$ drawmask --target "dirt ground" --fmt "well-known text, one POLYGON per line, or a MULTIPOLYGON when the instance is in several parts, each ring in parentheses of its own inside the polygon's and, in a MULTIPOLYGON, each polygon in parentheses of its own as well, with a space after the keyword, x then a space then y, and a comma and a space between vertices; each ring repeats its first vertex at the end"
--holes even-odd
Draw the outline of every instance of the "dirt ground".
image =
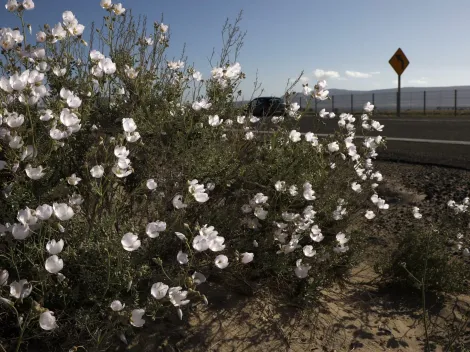
MULTIPOLYGON (((384 289, 372 267, 384 252, 393 246, 393 234, 408 222, 412 221, 411 206, 419 206, 424 217, 434 218, 445 206, 448 199, 454 199, 459 202, 470 192, 470 172, 454 169, 384 162, 376 162, 376 167, 384 176, 384 181, 378 192, 397 212, 381 215, 370 229, 369 239, 371 244, 370 260, 355 269, 349 282, 342 288, 337 287, 325 290, 319 303, 309 309, 304 309, 278 301, 273 295, 259 291, 252 298, 225 291, 213 284, 209 307, 196 307, 177 344, 166 347, 168 351, 221 352, 250 352, 279 351, 293 352, 316 351, 362 351, 366 352, 385 351, 424 351, 424 334, 420 296, 406 295, 391 288, 384 289)), ((466 314, 470 311, 470 296, 433 296, 426 297, 429 313, 429 334, 433 351, 442 351, 453 337, 452 330, 460 326, 466 314)), ((464 331, 465 337, 449 351, 470 351, 470 331, 464 331)))

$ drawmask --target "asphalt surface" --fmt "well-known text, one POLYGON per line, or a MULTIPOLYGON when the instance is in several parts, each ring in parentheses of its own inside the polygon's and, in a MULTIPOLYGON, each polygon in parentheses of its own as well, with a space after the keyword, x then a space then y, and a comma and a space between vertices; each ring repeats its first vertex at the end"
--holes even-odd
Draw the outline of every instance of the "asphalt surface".
MULTIPOLYGON (((385 126, 382 132, 369 133, 369 135, 380 135, 390 138, 387 142, 387 147, 379 151, 379 159, 394 161, 444 166, 461 168, 470 170, 470 117, 437 117, 433 118, 419 117, 384 118, 376 117, 375 119, 385 126)), ((323 120, 319 123, 317 119, 312 116, 304 116, 300 122, 301 126, 301 132, 312 132, 320 134, 329 134, 338 129, 338 118, 323 120)))

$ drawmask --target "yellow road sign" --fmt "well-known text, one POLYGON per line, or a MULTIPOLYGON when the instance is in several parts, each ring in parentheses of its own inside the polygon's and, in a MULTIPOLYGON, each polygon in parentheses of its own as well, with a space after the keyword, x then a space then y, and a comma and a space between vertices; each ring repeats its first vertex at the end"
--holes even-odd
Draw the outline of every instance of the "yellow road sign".
POLYGON ((389 61, 390 65, 391 65, 398 75, 401 75, 405 70, 409 64, 409 61, 402 50, 399 48, 389 61))

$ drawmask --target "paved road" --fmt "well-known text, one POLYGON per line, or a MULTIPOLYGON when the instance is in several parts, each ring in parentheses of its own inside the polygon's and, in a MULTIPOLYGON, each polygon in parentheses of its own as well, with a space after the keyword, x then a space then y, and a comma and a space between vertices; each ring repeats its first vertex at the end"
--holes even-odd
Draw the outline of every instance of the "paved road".
MULTIPOLYGON (((383 132, 372 134, 373 135, 379 134, 385 137, 390 137, 387 143, 387 149, 379 152, 381 159, 409 162, 417 162, 470 169, 470 118, 457 118, 453 117, 445 118, 440 117, 432 118, 376 118, 379 122, 385 126, 383 132)), ((329 120, 322 120, 322 123, 315 123, 316 119, 311 116, 305 116, 301 121, 301 131, 306 132, 310 131, 322 134, 328 134, 337 129, 337 118, 329 120)), ((357 114, 355 118, 361 118, 357 114)))

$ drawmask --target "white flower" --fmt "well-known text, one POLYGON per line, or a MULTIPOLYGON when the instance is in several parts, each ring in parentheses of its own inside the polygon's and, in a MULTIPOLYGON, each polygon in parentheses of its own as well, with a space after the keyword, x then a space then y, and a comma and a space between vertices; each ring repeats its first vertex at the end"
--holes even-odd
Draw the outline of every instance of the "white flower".
POLYGON ((54 42, 59 41, 57 40, 62 40, 66 37, 67 33, 63 27, 61 23, 57 23, 52 30, 52 34, 54 38, 54 42))
POLYGON ((198 180, 193 180, 189 182, 189 185, 188 190, 190 194, 192 194, 197 202, 202 203, 206 202, 209 198, 208 194, 204 192, 206 191, 204 185, 198 184, 198 180))
POLYGON ((265 220, 267 216, 268 212, 261 207, 256 207, 254 213, 255 216, 261 220, 265 220))
POLYGON ((69 185, 76 186, 82 179, 76 176, 75 172, 74 174, 73 174, 69 177, 67 177, 67 181, 69 185))
POLYGON ((184 62, 183 62, 179 60, 175 62, 171 61, 167 63, 168 68, 170 68, 172 70, 177 70, 184 67, 184 62))
POLYGON ((329 143, 328 146, 328 150, 331 152, 335 152, 339 150, 339 146, 338 142, 334 141, 336 142, 329 143))
POLYGON ((131 316, 130 320, 131 324, 132 325, 136 327, 142 327, 146 321, 142 318, 145 313, 145 310, 143 309, 135 309, 131 312, 131 316))
POLYGON ((198 111, 202 109, 208 109, 213 105, 207 101, 208 100, 202 99, 200 102, 196 101, 192 104, 192 108, 196 111, 198 111))
POLYGON ((203 283, 206 282, 206 277, 201 273, 195 271, 192 276, 192 278, 195 284, 198 285, 203 283))
POLYGON ((30 10, 34 9, 35 6, 33 1, 31 0, 24 0, 22 6, 23 4, 23 6, 26 10, 30 10))
POLYGON ((8 277, 9 279, 9 272, 5 269, 4 269, 0 271, 0 287, 3 286, 7 285, 8 277))
POLYGON ((19 6, 19 3, 18 5, 17 0, 8 0, 6 5, 5 6, 6 9, 11 12, 15 11, 19 6))
POLYGON ((151 288, 151 294, 155 299, 159 300, 165 297, 168 291, 169 287, 169 286, 161 282, 156 282, 158 283, 153 284, 151 288))
POLYGON ((126 74, 130 79, 134 79, 137 78, 138 74, 138 73, 139 72, 134 69, 136 68, 130 67, 127 65, 126 64, 124 70, 126 74))
POLYGON ((414 218, 419 219, 423 218, 422 217, 422 214, 420 214, 420 211, 418 207, 413 207, 412 211, 414 218))
POLYGON ((241 259, 240 259, 243 264, 247 264, 253 261, 254 257, 254 254, 252 253, 246 252, 241 254, 241 259))
POLYGON ((63 249, 64 245, 64 241, 62 239, 57 242, 53 239, 53 240, 47 242, 46 246, 46 250, 52 255, 56 255, 60 253, 63 249))
POLYGON ((356 182, 353 182, 351 185, 352 190, 358 193, 362 192, 362 186, 356 182))
POLYGON ((340 245, 343 245, 349 241, 349 240, 344 233, 340 232, 336 235, 336 239, 340 245))
POLYGON ((152 222, 147 224, 146 229, 146 234, 151 238, 155 238, 159 236, 160 232, 162 232, 166 230, 166 223, 161 221, 155 221, 157 222, 152 222))
POLYGON ((216 127, 222 124, 223 120, 224 119, 220 119, 218 115, 210 115, 208 118, 208 122, 210 126, 216 127))
POLYGON ((35 215, 36 215, 38 219, 43 220, 47 220, 51 217, 53 212, 53 208, 49 205, 48 204, 44 204, 39 206, 38 206, 35 211, 35 215))
POLYGON ((52 255, 46 260, 45 265, 46 270, 50 273, 55 274, 62 270, 64 265, 62 259, 58 259, 60 258, 56 255, 52 255))
POLYGON ((135 131, 137 128, 137 126, 135 122, 132 118, 123 118, 122 123, 124 131, 127 132, 131 133, 135 131))
POLYGON ((237 123, 242 124, 246 123, 245 122, 245 116, 237 116, 237 123))
POLYGON ((65 203, 53 203, 53 207, 54 213, 57 218, 62 221, 66 221, 71 219, 74 215, 74 212, 72 208, 65 203))
POLYGON ((311 266, 302 264, 302 259, 298 259, 296 262, 296 264, 295 273, 298 278, 305 278, 308 276, 308 272, 311 268, 311 266))
POLYGON ((42 31, 40 31, 36 33, 36 41, 39 43, 43 43, 45 42, 47 37, 45 32, 42 31))
POLYGON ((128 154, 129 156, 129 151, 126 147, 122 146, 116 146, 114 150, 114 153, 118 160, 117 164, 118 162, 119 167, 124 169, 129 167, 130 165, 130 159, 127 158, 128 154))
POLYGON ((112 6, 112 1, 110 0, 101 0, 100 5, 103 9, 110 9, 112 6))
POLYGON ((153 179, 148 179, 146 182, 146 187, 150 190, 155 190, 157 188, 157 184, 155 180, 153 179))
POLYGON ((214 230, 213 226, 204 225, 199 231, 199 235, 195 236, 192 244, 194 249, 200 252, 209 249, 215 252, 223 250, 225 248, 224 241, 224 237, 218 236, 218 232, 214 230))
POLYGON ((375 213, 373 211, 369 210, 367 210, 365 214, 365 217, 370 220, 371 220, 376 217, 375 213))
POLYGON ((11 128, 16 128, 21 126, 24 122, 24 115, 20 114, 19 116, 17 113, 12 113, 5 117, 4 122, 11 128))
POLYGON ((303 247, 303 252, 306 257, 313 257, 316 253, 316 251, 314 250, 312 245, 307 245, 303 247))
POLYGON ((289 187, 289 194, 292 196, 296 196, 298 193, 298 187, 295 185, 293 185, 289 187))
POLYGON ((53 67, 53 72, 56 76, 60 77, 65 75, 66 73, 66 68, 62 68, 55 66, 57 67, 53 67))
POLYGON ((13 237, 18 240, 23 240, 27 238, 30 235, 31 231, 28 225, 21 224, 17 224, 15 223, 12 227, 12 229, 11 229, 13 237))
POLYGON ((292 130, 289 135, 289 139, 293 142, 295 143, 300 141, 301 139, 301 133, 295 130, 292 130))
POLYGON ((215 259, 215 264, 219 269, 223 269, 227 267, 229 263, 228 260, 227 256, 223 255, 218 255, 215 259))
POLYGON ((246 132, 245 137, 246 140, 252 140, 254 137, 254 133, 250 131, 248 132, 246 132))
POLYGON ((252 202, 253 203, 258 205, 261 204, 265 204, 268 200, 268 196, 266 196, 262 193, 258 193, 253 197, 252 202))
POLYGON ((274 188, 275 186, 276 191, 282 192, 286 191, 286 185, 285 181, 278 181, 276 182, 274 188))
POLYGON ((104 172, 104 167, 100 165, 96 165, 90 169, 90 173, 92 177, 97 178, 101 178, 103 176, 104 172))
POLYGON ((259 118, 255 116, 250 116, 250 121, 251 123, 255 123, 259 122, 260 118, 259 118))
POLYGON ((320 118, 324 118, 328 117, 329 113, 325 111, 327 110, 323 109, 319 112, 319 114, 320 118))
POLYGON ((141 241, 139 240, 137 235, 135 235, 132 233, 127 233, 121 238, 121 243, 123 247, 126 251, 134 251, 138 249, 141 245, 141 241))
POLYGON ((372 121, 371 123, 371 127, 375 130, 380 132, 383 131, 384 125, 382 125, 377 121, 372 121))
POLYGON ((105 56, 100 52, 96 50, 91 50, 90 55, 90 59, 93 61, 99 61, 105 58, 105 56))
POLYGON ((32 210, 27 207, 24 209, 22 209, 18 211, 17 217, 18 221, 24 225, 32 225, 36 224, 38 219, 37 217, 33 215, 32 210))
POLYGON ((178 286, 179 287, 174 287, 170 288, 168 293, 170 301, 175 307, 179 307, 187 304, 191 301, 187 300, 186 300, 188 292, 186 291, 182 291, 182 287, 178 286))
POLYGON ((34 168, 29 164, 25 167, 25 171, 27 175, 30 179, 37 180, 41 179, 45 174, 42 166, 37 166, 39 167, 34 168))
POLYGON ((318 144, 318 137, 312 132, 307 132, 305 135, 305 141, 311 143, 312 143, 313 146, 317 146, 318 144))
POLYGON ((165 33, 169 30, 168 29, 169 26, 162 23, 161 23, 159 27, 162 32, 165 33))
POLYGON ((39 319, 39 324, 42 329, 48 331, 55 329, 58 326, 56 322, 56 317, 55 319, 54 313, 48 310, 48 311, 41 313, 39 319))
POLYGON ((15 149, 20 149, 22 146, 23 148, 24 143, 22 139, 23 138, 19 136, 15 136, 10 139, 9 144, 10 148, 15 149))
POLYGON ((128 133, 130 132, 125 132, 126 136, 126 140, 131 143, 133 143, 139 140, 140 139, 140 135, 139 132, 135 131, 136 132, 128 133))
POLYGON ((311 227, 311 232, 310 236, 313 241, 317 242, 321 242, 324 238, 324 237, 321 232, 321 229, 317 226, 319 225, 315 225, 311 227))
POLYGON ((192 75, 192 76, 194 80, 199 81, 203 80, 202 79, 202 75, 201 72, 197 71, 192 75))
POLYGON ((72 95, 70 95, 67 99, 67 103, 70 109, 71 108, 77 108, 81 106, 82 101, 79 97, 72 95))
POLYGON ((183 265, 188 263, 188 254, 181 251, 179 251, 177 255, 177 259, 178 263, 183 265))
POLYGON ((315 191, 312 189, 312 185, 308 182, 305 182, 303 186, 303 195, 306 200, 314 200, 316 199, 315 195, 315 191))
POLYGON ((366 113, 369 113, 373 111, 374 107, 374 105, 373 105, 369 102, 367 102, 364 106, 363 108, 366 113))
POLYGON ((23 279, 19 281, 20 282, 15 281, 10 284, 10 295, 18 299, 23 299, 27 297, 31 294, 32 289, 32 285, 25 279, 23 279))
POLYGON ((183 197, 182 195, 177 195, 173 198, 172 202, 173 206, 177 209, 187 208, 187 204, 182 203, 183 197))
POLYGON ((110 308, 114 311, 120 311, 124 309, 125 305, 126 304, 122 304, 119 300, 115 300, 111 303, 110 308))
POLYGON ((97 67, 103 72, 106 74, 110 75, 115 73, 116 71, 116 65, 110 58, 106 58, 100 60, 97 67))

